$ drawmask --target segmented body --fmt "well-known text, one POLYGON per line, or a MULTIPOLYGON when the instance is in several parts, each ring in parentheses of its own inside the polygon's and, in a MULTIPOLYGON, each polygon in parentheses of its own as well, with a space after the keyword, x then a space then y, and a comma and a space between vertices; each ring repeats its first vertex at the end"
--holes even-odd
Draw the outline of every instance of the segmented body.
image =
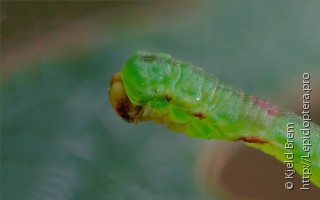
MULTIPOLYGON (((131 107, 134 111, 124 117, 128 121, 138 122, 141 121, 153 121, 165 124, 170 128, 179 132, 185 133, 192 137, 212 139, 218 139, 234 141, 241 140, 254 147, 274 156, 281 161, 286 160, 284 153, 289 152, 294 153, 295 158, 295 168, 301 175, 303 168, 300 158, 305 152, 302 151, 303 146, 302 139, 303 135, 299 128, 303 128, 301 118, 291 113, 282 113, 265 101, 253 96, 245 94, 219 82, 216 78, 207 74, 202 70, 191 65, 191 64, 179 61, 166 54, 157 54, 145 52, 138 52, 129 58, 119 75, 131 107), (286 149, 285 144, 287 140, 287 123, 293 123, 295 127, 294 149, 286 149)), ((312 146, 310 149, 310 156, 312 176, 311 180, 320 187, 320 130, 318 125, 311 123, 310 130, 310 141, 312 141, 312 146)), ((129 106, 119 108, 125 101, 119 101, 113 104, 118 113, 130 113, 125 108, 129 106)))

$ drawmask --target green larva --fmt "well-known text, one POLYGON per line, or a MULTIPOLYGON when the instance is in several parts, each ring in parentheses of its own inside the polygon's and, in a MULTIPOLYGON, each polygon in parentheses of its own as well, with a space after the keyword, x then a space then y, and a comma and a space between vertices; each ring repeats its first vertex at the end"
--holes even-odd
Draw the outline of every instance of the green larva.
MULTIPOLYGON (((220 82, 214 77, 206 73, 201 69, 184 62, 177 60, 166 54, 160 53, 136 52, 126 62, 121 72, 115 75, 111 81, 109 93, 112 106, 122 118, 129 122, 152 121, 164 124, 169 128, 196 138, 217 139, 233 141, 241 140, 250 146, 257 148, 275 157, 282 162, 288 159, 286 155, 294 153, 294 168, 299 174, 304 175, 305 166, 301 160, 301 156, 305 155, 303 140, 303 133, 299 130, 303 128, 303 119, 292 113, 280 112, 265 101, 237 90, 220 82), (292 140, 295 148, 285 148, 288 138, 287 133, 288 123, 292 123, 294 127, 294 136, 292 140)), ((312 145, 309 150, 310 156, 310 180, 320 188, 320 127, 310 121, 310 141, 312 145)))

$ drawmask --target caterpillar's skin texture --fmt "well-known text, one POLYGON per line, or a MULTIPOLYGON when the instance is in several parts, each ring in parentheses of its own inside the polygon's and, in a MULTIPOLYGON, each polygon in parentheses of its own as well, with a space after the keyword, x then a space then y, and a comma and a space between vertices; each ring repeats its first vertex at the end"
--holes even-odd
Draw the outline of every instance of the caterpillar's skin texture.
MULTIPOLYGON (((187 134, 192 137, 211 139, 219 139, 233 141, 241 140, 252 146, 272 155, 282 162, 287 159, 283 153, 288 152, 294 152, 294 165, 297 172, 302 174, 303 167, 301 163, 300 156, 306 154, 303 150, 302 138, 303 134, 300 130, 303 126, 302 119, 296 114, 280 112, 265 101, 253 96, 247 95, 221 83, 214 77, 205 73, 202 69, 194 67, 190 64, 177 60, 166 54, 160 53, 136 52, 126 62, 121 72, 116 74, 111 81, 109 93, 111 104, 120 116, 128 122, 153 121, 167 125, 170 129, 187 134), (287 126, 289 122, 294 123, 294 149, 284 149, 287 139, 287 126)), ((310 149, 311 173, 310 180, 320 188, 320 129, 318 125, 311 123, 310 130, 310 140, 312 144, 310 149)))

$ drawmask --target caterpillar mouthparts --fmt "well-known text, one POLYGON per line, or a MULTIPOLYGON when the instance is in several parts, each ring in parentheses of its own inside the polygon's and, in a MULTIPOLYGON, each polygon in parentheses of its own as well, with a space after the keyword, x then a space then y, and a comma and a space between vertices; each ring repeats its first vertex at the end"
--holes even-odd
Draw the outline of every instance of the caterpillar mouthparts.
POLYGON ((128 97, 124 88, 124 87, 120 72, 116 72, 118 73, 114 74, 111 80, 110 84, 109 93, 109 97, 111 104, 113 108, 119 116, 120 116, 126 121, 130 123, 132 122, 136 122, 137 117, 141 109, 141 106, 134 106, 130 101, 128 97))

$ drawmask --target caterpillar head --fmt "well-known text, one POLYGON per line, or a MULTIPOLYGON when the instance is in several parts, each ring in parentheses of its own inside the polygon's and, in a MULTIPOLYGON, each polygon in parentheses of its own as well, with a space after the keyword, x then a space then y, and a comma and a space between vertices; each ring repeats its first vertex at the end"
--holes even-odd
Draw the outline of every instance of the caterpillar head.
POLYGON ((109 93, 109 97, 111 104, 113 108, 117 113, 119 115, 126 121, 129 122, 134 122, 139 113, 140 109, 141 111, 141 106, 136 106, 131 103, 128 97, 124 88, 123 83, 120 72, 114 74, 110 83, 109 93))

